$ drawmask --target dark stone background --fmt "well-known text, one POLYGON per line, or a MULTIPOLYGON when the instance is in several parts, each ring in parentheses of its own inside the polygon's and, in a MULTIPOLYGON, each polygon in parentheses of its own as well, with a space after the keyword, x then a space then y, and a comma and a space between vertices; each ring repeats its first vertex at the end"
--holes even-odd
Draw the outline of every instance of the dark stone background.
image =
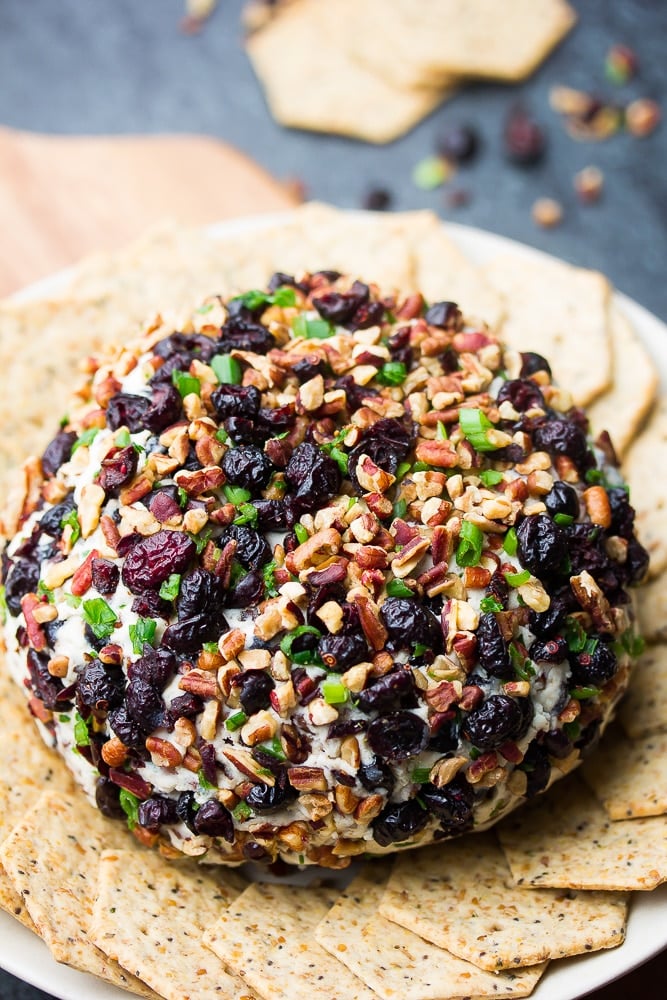
MULTIPOLYGON (((372 185, 390 188, 396 209, 429 207, 449 218, 507 235, 577 263, 604 271, 618 287, 667 320, 667 282, 663 273, 667 255, 667 123, 643 141, 622 133, 601 144, 572 142, 548 104, 549 88, 557 82, 626 100, 641 95, 664 101, 667 90, 667 4, 662 0, 572 0, 580 15, 579 26, 530 81, 517 87, 472 85, 437 110, 408 135, 389 146, 377 147, 346 139, 285 130, 273 123, 241 45, 240 0, 224 0, 200 34, 186 37, 178 28, 184 4, 179 0, 0 0, 0 123, 20 128, 60 133, 201 132, 220 137, 248 153, 279 178, 302 178, 310 196, 357 208, 372 185), (472 166, 459 173, 450 186, 470 191, 469 205, 454 210, 446 206, 446 189, 422 193, 410 181, 414 164, 433 151, 437 136, 452 122, 474 123, 483 138, 483 151, 472 166), (500 138, 504 116, 518 97, 526 101, 548 130, 549 150, 543 164, 528 170, 513 168, 503 158, 500 138), (604 56, 612 42, 632 46, 640 60, 640 76, 622 89, 604 81, 604 56), (572 190, 572 175, 588 163, 598 165, 606 175, 604 197, 597 205, 580 206, 572 190), (558 229, 546 231, 535 226, 529 212, 534 199, 546 194, 564 205, 566 219, 558 229)), ((606 999, 639 994, 646 1000, 662 995, 659 966, 652 963, 653 975, 636 974, 603 992, 606 999)), ((0 996, 5 1000, 37 1000, 44 995, 0 972, 0 996)))

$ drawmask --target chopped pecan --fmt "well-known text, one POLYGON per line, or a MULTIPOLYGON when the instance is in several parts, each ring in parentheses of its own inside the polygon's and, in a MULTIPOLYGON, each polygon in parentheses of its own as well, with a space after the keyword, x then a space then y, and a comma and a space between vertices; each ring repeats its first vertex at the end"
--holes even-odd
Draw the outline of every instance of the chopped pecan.
POLYGON ((41 651, 47 647, 46 637, 42 629, 34 616, 35 609, 39 607, 43 602, 33 593, 28 593, 23 596, 20 601, 21 607, 25 620, 28 637, 31 646, 37 651, 41 651))
POLYGON ((431 769, 429 779, 435 787, 440 788, 445 786, 450 783, 466 762, 466 757, 452 757, 450 758, 443 758, 435 763, 431 769))
POLYGON ((275 786, 275 778, 273 774, 256 762, 249 752, 236 748, 231 748, 222 750, 224 757, 242 773, 256 783, 261 783, 271 787, 275 786))
POLYGON ((220 693, 217 682, 216 677, 209 673, 203 673, 197 670, 193 670, 182 676, 178 685, 181 690, 197 695, 205 699, 210 698, 220 698, 220 693))
POLYGON ((613 633, 615 628, 614 619, 609 602, 593 577, 588 571, 584 570, 582 573, 570 578, 570 585, 580 606, 589 613, 597 629, 601 632, 613 633))
POLYGON ((437 712, 444 712, 459 701, 462 691, 461 682, 454 682, 444 681, 434 687, 427 689, 425 697, 428 704, 432 708, 437 712))
POLYGON ((146 748, 150 754, 153 763, 158 766, 163 767, 177 767, 182 763, 184 754, 181 749, 168 741, 158 737, 151 736, 146 739, 146 748))
POLYGON ((418 460, 440 468, 455 468, 459 463, 459 459, 455 449, 449 440, 421 440, 418 444, 416 450, 416 456, 418 460))
POLYGON ((116 768, 122 767, 127 758, 128 748, 123 744, 121 740, 114 736, 104 743, 100 751, 103 760, 108 766, 116 768))
POLYGON ((290 572, 298 575, 302 570, 322 562, 327 558, 338 553, 342 544, 342 537, 339 531, 333 528, 328 528, 313 535, 286 556, 285 565, 290 572))
POLYGON ((179 488, 184 489, 188 496, 198 496, 208 491, 216 490, 225 482, 225 475, 221 468, 217 466, 213 466, 191 472, 186 471, 182 471, 176 474, 174 478, 179 488))
POLYGON ((72 577, 71 590, 72 594, 79 597, 86 593, 92 584, 92 563, 94 559, 99 558, 99 551, 93 548, 84 561, 77 569, 72 577))
POLYGON ((379 610, 376 604, 366 597, 359 595, 355 597, 354 602, 358 610, 362 629, 371 649, 378 651, 382 650, 386 645, 388 634, 379 616, 379 610))
POLYGON ((361 800, 356 807, 354 814, 355 818, 359 823, 368 824, 379 815, 384 805, 384 799, 382 795, 377 794, 373 794, 361 800))
POLYGON ((327 782, 323 769, 316 767, 295 766, 288 769, 288 779, 291 785, 299 791, 327 791, 327 782))
POLYGON ((459 708, 464 711, 471 711, 482 703, 484 696, 483 690, 478 685, 469 685, 463 687, 460 701, 459 702, 459 708))
POLYGON ((497 764, 497 755, 495 751, 490 751, 483 754, 471 763, 466 773, 467 781, 472 784, 478 783, 482 779, 484 775, 496 768, 497 764))
POLYGON ((359 802, 359 798, 347 785, 339 784, 334 788, 334 798, 337 809, 344 815, 351 815, 355 810, 359 802))
POLYGON ((326 795, 319 793, 313 792, 300 795, 298 801, 300 806, 304 808, 308 814, 311 822, 316 822, 324 818, 333 811, 333 805, 326 795))

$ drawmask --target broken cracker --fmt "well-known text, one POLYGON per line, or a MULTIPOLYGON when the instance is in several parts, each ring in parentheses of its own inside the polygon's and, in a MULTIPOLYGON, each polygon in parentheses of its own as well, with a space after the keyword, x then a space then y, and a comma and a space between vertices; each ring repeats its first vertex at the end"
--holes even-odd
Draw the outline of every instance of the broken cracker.
POLYGON ((614 726, 605 736, 593 755, 585 761, 582 770, 583 777, 612 820, 663 815, 667 813, 667 734, 655 734, 634 740, 626 740, 614 726))
POLYGON ((655 577, 667 569, 667 533, 664 528, 667 517, 667 476, 663 473, 667 465, 667 398, 663 397, 645 428, 630 448, 625 460, 624 469, 630 489, 631 501, 636 511, 636 529, 640 540, 650 554, 649 577, 655 577))
POLYGON ((499 825, 497 832, 516 885, 627 891, 652 889, 667 880, 667 817, 612 821, 580 778, 573 776, 553 787, 546 796, 499 825))
POLYGON ((153 989, 166 1000, 194 1000, 201 996, 251 1000, 243 982, 225 971, 223 963, 201 944, 204 930, 216 921, 220 914, 240 893, 247 884, 236 873, 227 869, 213 874, 191 862, 169 863, 157 853, 121 850, 105 852, 100 856, 96 898, 88 935, 99 949, 153 989))
MULTIPOLYGON (((662 732, 667 732, 667 645, 661 644, 647 647, 637 661, 633 670, 631 683, 618 711, 619 720, 629 738, 634 740, 662 732)), ((640 591, 640 599, 638 603, 639 617, 641 622, 643 606, 647 603, 646 598, 647 592, 653 589, 660 582, 660 578, 640 591)), ((663 620, 667 629, 667 580, 662 578, 661 594, 665 595, 665 616, 663 620)))
POLYGON ((380 904, 380 914, 480 968, 492 971, 536 964, 544 961, 617 946, 624 940, 627 911, 627 894, 604 892, 575 892, 570 890, 538 889, 528 892, 513 885, 510 870, 494 835, 489 833, 451 841, 417 852, 411 857, 399 855, 380 904))

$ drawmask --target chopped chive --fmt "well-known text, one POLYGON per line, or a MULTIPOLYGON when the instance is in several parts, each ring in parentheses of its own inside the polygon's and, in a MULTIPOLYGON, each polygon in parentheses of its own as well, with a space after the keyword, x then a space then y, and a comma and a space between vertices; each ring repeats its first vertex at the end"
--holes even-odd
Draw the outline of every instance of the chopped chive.
POLYGON ((464 567, 471 567, 479 564, 484 544, 484 534, 478 526, 469 521, 463 520, 461 527, 460 538, 456 553, 456 560, 459 566, 464 567))
POLYGON ((175 370, 172 373, 172 382, 182 398, 192 394, 200 395, 201 389, 201 385, 200 381, 197 377, 193 376, 188 373, 175 370))
POLYGON ((404 518, 407 511, 407 503, 405 499, 399 499, 394 505, 392 511, 392 518, 404 518))
POLYGON ((156 633, 157 626, 157 622, 151 619, 145 618, 139 618, 136 623, 129 625, 129 635, 132 645, 134 654, 141 655, 145 644, 153 645, 156 633))
POLYGON ((497 598, 489 594, 480 601, 480 609, 484 612, 499 612, 503 611, 503 605, 497 598))
POLYGON ((531 573, 527 570, 520 571, 522 572, 512 573, 506 572, 503 574, 506 581, 511 587, 516 588, 520 587, 529 581, 531 573))
POLYGON ((401 579, 392 579, 387 584, 386 588, 388 596, 393 597, 415 597, 413 592, 401 579))
POLYGON ((204 790, 212 790, 217 788, 217 786, 209 781, 206 777, 202 768, 198 772, 198 778, 199 786, 204 790))
POLYGON ((598 696, 601 692, 600 688, 592 686, 581 686, 573 689, 570 694, 573 699, 580 701, 598 696))
POLYGON ((511 642, 508 648, 511 662, 517 676, 522 680, 528 680, 535 676, 535 670, 530 659, 522 654, 517 647, 515 643, 511 642))
POLYGON ((579 737, 581 733, 581 726, 577 721, 563 724, 563 730, 568 739, 572 742, 576 741, 579 737))
POLYGON ((483 470, 478 473, 480 479, 485 487, 489 488, 496 485, 502 481, 504 474, 496 470, 488 469, 490 470, 483 470))
POLYGON ((421 190, 429 191, 441 186, 447 179, 450 173, 450 169, 443 158, 439 156, 433 155, 420 160, 413 169, 412 174, 412 179, 415 186, 421 190))
POLYGON ((96 598, 83 602, 83 617, 97 639, 104 640, 111 636, 114 630, 115 625, 118 620, 117 616, 113 610, 103 598, 96 598))
POLYGON ((574 516, 562 513, 556 513, 554 516, 555 523, 561 526, 567 526, 571 525, 574 521, 574 516))
POLYGON ((283 762, 286 760, 286 756, 283 751, 281 742, 278 737, 274 737, 272 741, 271 745, 261 744, 256 748, 261 750, 268 755, 279 761, 283 762))
POLYGON ((119 803, 127 818, 127 825, 130 830, 134 829, 138 823, 138 812, 139 800, 137 796, 122 787, 119 794, 119 803))
POLYGON ((232 814, 237 822, 244 822, 251 818, 253 814, 249 806, 243 800, 236 805, 232 811, 232 814))
POLYGON ((324 699, 327 703, 332 705, 345 703, 348 699, 349 695, 349 689, 341 682, 330 677, 324 680, 321 685, 322 695, 324 699))
POLYGON ((588 639, 587 634, 577 619, 571 616, 567 616, 563 630, 568 647, 571 652, 580 653, 585 650, 588 639))
POLYGON ((159 596, 165 600, 172 601, 178 597, 181 581, 181 575, 177 573, 172 573, 162 584, 159 590, 159 596))
MULTIPOLYGON (((292 630, 288 635, 284 636, 280 643, 280 648, 284 655, 293 659, 292 652, 292 648, 295 641, 303 635, 313 635, 320 638, 322 634, 321 631, 313 626, 305 625, 301 625, 292 630)), ((310 656, 315 655, 308 650, 310 656)))
POLYGON ((398 465, 396 473, 396 479, 399 481, 410 471, 411 467, 411 462, 403 462, 398 465))
POLYGON ((238 506, 251 500, 251 492, 244 488, 225 484, 223 487, 223 491, 228 502, 238 506))
POLYGON ((224 427, 219 427, 215 434, 215 437, 220 443, 232 445, 231 439, 224 427))
POLYGON ((244 711, 239 711, 227 718, 225 725, 227 730, 231 732, 238 730, 244 725, 248 717, 244 711))
POLYGON ((239 513, 236 517, 233 522, 236 525, 250 524, 253 528, 257 525, 258 519, 258 509, 251 503, 243 502, 238 507, 239 513))
POLYGON ((275 576, 275 571, 277 567, 275 560, 272 560, 265 564, 262 570, 263 579, 267 594, 270 597, 274 597, 278 595, 278 588, 275 576))
POLYGON ((305 543, 310 537, 308 532, 304 525, 297 523, 294 528, 294 532, 300 544, 305 543))
POLYGON ((185 489, 178 487, 178 500, 179 506, 183 509, 187 504, 189 500, 189 496, 185 489))
POLYGON ((74 737, 77 746, 89 746, 91 742, 88 726, 89 720, 85 720, 78 711, 75 714, 74 737))
POLYGON ((503 543, 503 549, 508 555, 513 556, 516 554, 518 547, 518 540, 515 528, 510 528, 506 534, 503 543))
POLYGON ((7 619, 8 614, 8 610, 6 600, 6 596, 5 585, 0 586, 0 624, 5 624, 7 619))
POLYGON ((91 427, 83 431, 79 436, 72 448, 71 454, 74 454, 80 447, 84 446, 88 447, 94 440, 99 432, 99 428, 95 427, 91 427))
POLYGON ((230 384, 239 385, 242 380, 242 369, 239 361, 228 354, 214 356, 209 363, 215 374, 220 384, 230 384))
POLYGON ((487 416, 478 408, 460 408, 459 413, 459 423, 462 434, 473 446, 478 451, 483 452, 497 450, 498 446, 488 441, 488 433, 494 426, 487 416))
POLYGON ((438 421, 437 424, 436 435, 436 439, 441 440, 448 440, 448 434, 447 429, 445 425, 442 421, 438 421))
POLYGON ((299 314, 292 322, 292 328, 295 337, 301 337, 309 339, 327 339, 333 336, 335 332, 334 327, 326 321, 321 319, 307 319, 303 314, 299 314))
POLYGON ((407 376, 407 370, 406 365, 402 362, 386 362, 378 371, 375 377, 376 381, 383 385, 390 386, 396 386, 402 384, 405 380, 407 376))
POLYGON ((65 529, 67 527, 71 527, 71 533, 70 540, 72 545, 76 544, 81 535, 81 529, 77 511, 72 509, 66 516, 61 519, 60 524, 61 528, 65 529))
POLYGON ((416 461, 412 466, 412 471, 415 472, 428 471, 432 471, 433 467, 429 464, 425 462, 421 461, 416 461))
POLYGON ((430 768, 424 767, 415 767, 411 774, 411 779, 414 784, 425 784, 429 782, 430 778, 430 768))
POLYGON ((124 427, 117 431, 114 441, 117 447, 124 448, 129 446, 132 442, 130 433, 128 429, 124 427))

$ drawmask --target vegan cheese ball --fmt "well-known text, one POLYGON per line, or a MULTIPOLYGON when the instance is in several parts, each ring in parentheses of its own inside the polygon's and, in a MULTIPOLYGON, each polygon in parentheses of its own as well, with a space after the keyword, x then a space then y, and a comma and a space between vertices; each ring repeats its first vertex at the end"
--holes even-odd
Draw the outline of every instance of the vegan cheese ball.
POLYGON ((384 297, 378 288, 323 270, 299 280, 277 273, 267 290, 205 302, 182 332, 155 325, 139 340, 94 363, 94 374, 41 459, 28 462, 23 510, 3 558, 8 660, 47 741, 58 748, 86 792, 104 814, 127 822, 141 840, 215 862, 272 861, 345 867, 355 855, 415 846, 488 826, 574 767, 595 742, 627 685, 636 645, 628 587, 643 577, 649 559, 633 533, 634 516, 608 440, 590 441, 584 412, 573 408, 566 389, 552 385, 548 363, 538 354, 507 351, 483 326, 469 325, 453 302, 425 303, 420 294, 384 297))

